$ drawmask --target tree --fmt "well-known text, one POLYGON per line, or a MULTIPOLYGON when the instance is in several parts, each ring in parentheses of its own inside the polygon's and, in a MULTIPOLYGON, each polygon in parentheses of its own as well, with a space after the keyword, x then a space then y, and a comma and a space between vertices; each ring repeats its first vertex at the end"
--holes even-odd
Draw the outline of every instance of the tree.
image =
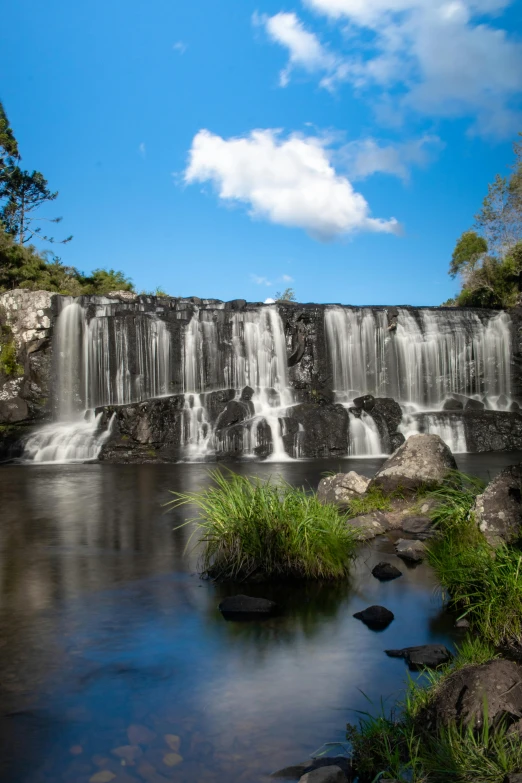
POLYGON ((90 276, 82 276, 83 293, 90 293, 102 295, 117 291, 134 291, 134 286, 131 279, 126 277, 123 272, 114 270, 95 269, 90 276))
MULTIPOLYGON (((5 175, 2 194, 6 201, 0 212, 0 218, 7 233, 17 238, 19 245, 27 244, 37 237, 52 243, 56 242, 54 238, 41 233, 41 226, 37 225, 38 221, 44 220, 53 223, 59 223, 62 218, 47 219, 35 217, 32 213, 41 207, 44 203, 53 201, 58 197, 58 192, 50 192, 47 181, 40 172, 34 171, 30 173, 21 169, 17 166, 11 166, 5 175)), ((72 240, 71 236, 59 242, 66 243, 72 240)))
POLYGON ((515 162, 512 167, 512 173, 507 177, 496 176, 483 201, 481 209, 475 217, 474 230, 465 231, 457 241, 450 264, 449 273, 451 277, 460 276, 462 283, 461 291, 454 300, 450 300, 446 303, 462 306, 511 307, 518 301, 520 275, 522 268, 522 134, 518 134, 521 140, 514 143, 515 162))
POLYGON ((275 297, 276 302, 285 301, 296 302, 296 296, 293 288, 289 287, 282 292, 276 292, 275 297))
POLYGON ((0 101, 0 172, 6 165, 12 165, 15 159, 20 159, 17 142, 12 129, 10 125, 3 105, 0 101))

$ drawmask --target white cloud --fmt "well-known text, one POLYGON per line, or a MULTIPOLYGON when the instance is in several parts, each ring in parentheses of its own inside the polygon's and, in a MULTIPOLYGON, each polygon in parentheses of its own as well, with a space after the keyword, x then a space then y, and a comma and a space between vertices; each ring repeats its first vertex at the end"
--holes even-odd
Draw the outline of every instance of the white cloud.
POLYGON ((262 218, 279 225, 302 228, 316 238, 326 240, 358 231, 398 233, 400 224, 394 219, 379 219, 370 217, 369 205, 361 194, 356 192, 347 178, 337 173, 331 163, 326 142, 322 139, 292 134, 285 138, 279 132, 269 129, 254 131, 243 137, 224 139, 206 130, 199 131, 193 140, 185 175, 185 183, 210 182, 216 187, 220 200, 248 204, 251 217, 262 218))
POLYGON ((146 157, 146 146, 144 142, 140 143, 138 150, 141 156, 144 158, 146 157))
POLYGON ((251 279, 255 284, 260 285, 272 286, 272 282, 266 277, 264 276, 260 276, 255 274, 251 274, 251 279))
POLYGON ((264 302, 264 304, 271 304, 275 303, 276 300, 275 299, 268 297, 264 302))
POLYGON ((404 181, 408 181, 410 177, 410 167, 415 166, 424 166, 428 164, 433 155, 443 145, 438 136, 425 135, 419 139, 398 144, 379 142, 372 138, 351 142, 343 146, 338 152, 336 157, 346 168, 351 179, 356 180, 364 179, 376 173, 383 173, 398 177, 404 181))
MULTIPOLYGON (((441 117, 475 116, 475 130, 485 135, 491 134, 504 135, 512 132, 521 124, 520 98, 522 91, 522 42, 506 33, 496 20, 486 23, 484 15, 497 15, 514 0, 302 0, 309 8, 339 22, 345 32, 346 53, 335 54, 321 44, 312 32, 302 30, 321 47, 305 62, 288 35, 286 40, 272 32, 273 39, 286 45, 290 52, 289 68, 297 63, 311 72, 322 72, 321 85, 330 87, 342 80, 351 82, 356 89, 380 88, 389 105, 391 89, 398 116, 405 110, 441 117)), ((278 14, 265 23, 287 16, 296 19, 292 29, 302 25, 294 14, 278 14)))
POLYGON ((294 278, 289 275, 285 274, 283 274, 281 279, 282 279, 283 282, 289 283, 294 282, 294 278))
POLYGON ((280 85, 284 87, 288 84, 292 68, 299 67, 310 73, 323 72, 325 75, 321 82, 322 87, 332 88, 337 81, 345 78, 345 64, 342 59, 331 54, 321 43, 318 37, 306 29, 295 13, 287 13, 281 12, 271 17, 263 15, 254 14, 252 19, 254 24, 263 26, 271 40, 287 48, 289 56, 288 64, 280 73, 280 85))
POLYGON ((188 44, 180 40, 173 44, 173 50, 178 52, 181 56, 182 55, 186 52, 188 48, 188 44))

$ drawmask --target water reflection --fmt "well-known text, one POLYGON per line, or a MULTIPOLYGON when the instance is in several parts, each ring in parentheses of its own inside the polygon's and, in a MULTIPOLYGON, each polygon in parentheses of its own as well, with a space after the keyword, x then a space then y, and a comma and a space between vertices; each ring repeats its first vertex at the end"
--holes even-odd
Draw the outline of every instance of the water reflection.
MULTIPOLYGON (((196 490, 208 482, 207 467, 198 465, 6 467, 0 471, 3 520, 0 531, 0 737, 6 750, 0 761, 2 780, 24 783, 86 782, 101 768, 113 772, 115 783, 178 781, 254 782, 277 767, 304 758, 323 742, 340 739, 353 710, 368 707, 363 691, 378 704, 380 697, 394 698, 406 675, 404 662, 385 657, 384 648, 436 641, 452 644, 451 619, 441 613, 434 577, 427 567, 408 569, 394 557, 392 541, 384 538, 362 552, 349 582, 340 584, 249 586, 248 592, 275 599, 283 609, 280 615, 262 623, 226 623, 216 608, 221 598, 236 589, 200 580, 195 573, 198 553, 187 547, 190 528, 174 529, 185 517, 163 511, 169 489, 196 490), (111 750, 129 742, 127 731, 131 724, 143 725, 156 734, 137 765, 124 768, 111 750), (352 617, 354 612, 378 602, 395 612, 396 619, 383 633, 376 634, 352 617), (384 558, 399 565, 404 576, 383 585, 371 576, 371 567, 384 558), (182 763, 173 768, 166 765, 166 735, 180 736, 182 763)), ((288 481, 316 486, 322 472, 339 464, 291 463, 280 467, 288 481)), ((474 460, 473 470, 494 471, 517 457, 483 455, 488 459, 474 460)), ((273 475, 278 465, 239 465, 243 472, 273 475)), ((375 460, 352 461, 342 467, 372 474, 375 460)))

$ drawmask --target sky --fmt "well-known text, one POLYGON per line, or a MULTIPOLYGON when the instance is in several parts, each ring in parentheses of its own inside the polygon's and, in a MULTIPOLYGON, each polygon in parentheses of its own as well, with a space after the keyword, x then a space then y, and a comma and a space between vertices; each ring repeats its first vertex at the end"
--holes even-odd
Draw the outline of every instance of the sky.
POLYGON ((437 305, 456 293, 459 284, 446 274, 456 238, 469 227, 495 174, 508 174, 513 142, 522 127, 522 0, 148 0, 93 0, 86 4, 57 0, 5 0, 0 33, 0 95, 20 146, 24 167, 41 171, 60 197, 44 211, 50 217, 63 216, 63 236, 74 234, 73 242, 60 248, 61 259, 87 273, 98 267, 122 269, 141 291, 160 287, 175 296, 262 301, 291 286, 300 302, 437 305))

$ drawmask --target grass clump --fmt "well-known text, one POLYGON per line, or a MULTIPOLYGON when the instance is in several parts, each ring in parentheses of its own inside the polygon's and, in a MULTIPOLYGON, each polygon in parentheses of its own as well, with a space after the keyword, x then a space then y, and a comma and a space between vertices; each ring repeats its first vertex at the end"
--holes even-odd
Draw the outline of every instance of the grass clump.
POLYGON ((379 487, 370 487, 365 494, 351 499, 348 504, 347 509, 348 518, 353 518, 377 511, 392 511, 392 500, 402 495, 395 493, 390 493, 385 495, 379 487))
POLYGON ((472 509, 476 497, 483 489, 483 483, 471 477, 453 473, 442 487, 429 494, 440 502, 432 515, 440 534, 428 547, 428 558, 435 571, 451 605, 470 621, 473 628, 487 641, 497 645, 517 643, 522 637, 522 552, 516 547, 503 545, 493 550, 476 525, 472 509))
POLYGON ((216 579, 238 580, 260 575, 273 578, 288 577, 311 579, 334 579, 346 576, 357 546, 357 534, 346 525, 346 520, 333 505, 322 505, 314 494, 309 494, 282 481, 266 482, 238 475, 230 471, 225 474, 218 470, 210 472, 214 484, 201 492, 171 493, 176 497, 167 505, 175 509, 189 504, 196 507, 199 515, 187 521, 196 523, 203 544, 202 573, 216 579))
POLYGON ((435 672, 429 671, 423 673, 424 686, 410 679, 404 702, 387 715, 382 704, 378 716, 367 713, 362 714, 357 725, 347 726, 347 736, 352 745, 354 764, 360 783, 376 783, 381 777, 393 779, 403 783, 503 783, 505 775, 522 770, 522 744, 518 735, 510 734, 507 725, 502 724, 491 730, 486 716, 483 726, 478 731, 455 724, 442 728, 434 735, 424 731, 420 714, 430 702, 442 682, 454 672, 467 666, 485 663, 497 656, 495 649, 483 640, 469 637, 461 644, 453 661, 435 672))

